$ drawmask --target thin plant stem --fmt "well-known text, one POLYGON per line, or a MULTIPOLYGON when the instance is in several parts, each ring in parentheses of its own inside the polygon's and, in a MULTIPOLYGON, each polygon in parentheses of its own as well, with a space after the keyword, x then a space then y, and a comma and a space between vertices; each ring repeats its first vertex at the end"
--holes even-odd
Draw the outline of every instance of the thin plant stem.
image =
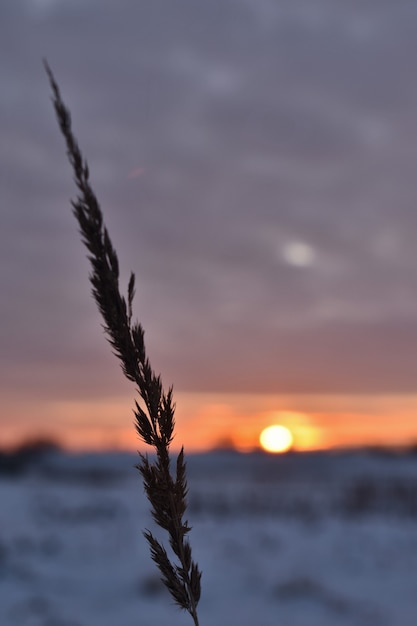
POLYGON ((82 240, 88 251, 88 256, 91 266, 90 281, 92 285, 92 293, 104 321, 104 328, 107 338, 120 362, 124 375, 136 385, 139 401, 135 401, 135 428, 143 442, 153 447, 156 456, 151 460, 146 454, 140 454, 140 461, 137 467, 142 476, 145 491, 151 506, 152 515, 157 524, 168 533, 170 547, 174 558, 170 557, 164 547, 148 529, 143 532, 149 545, 152 559, 160 570, 162 580, 171 594, 176 604, 190 613, 195 626, 199 626, 197 607, 201 592, 201 573, 197 564, 192 558, 192 551, 187 536, 191 529, 184 517, 187 507, 187 493, 186 468, 183 449, 177 454, 174 472, 171 468, 173 462, 170 446, 174 436, 175 418, 175 407, 172 386, 165 392, 162 385, 161 377, 154 372, 146 352, 143 328, 139 322, 132 322, 132 307, 135 290, 135 275, 131 273, 126 298, 121 293, 119 287, 119 261, 106 227, 98 200, 91 185, 88 165, 82 154, 72 129, 70 112, 64 103, 57 83, 48 63, 43 61, 52 92, 52 100, 60 130, 65 140, 68 157, 78 191, 76 199, 71 201, 73 212, 78 222, 82 240))

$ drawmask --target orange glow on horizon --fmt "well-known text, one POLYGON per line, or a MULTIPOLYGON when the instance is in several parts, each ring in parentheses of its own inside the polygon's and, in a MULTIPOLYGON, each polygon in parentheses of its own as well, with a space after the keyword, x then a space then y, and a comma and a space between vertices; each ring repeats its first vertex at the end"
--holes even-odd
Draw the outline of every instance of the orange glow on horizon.
MULTIPOLYGON (((172 447, 175 452, 183 445, 188 453, 196 453, 218 448, 233 448, 242 452, 248 452, 259 449, 259 433, 270 424, 280 424, 290 430, 293 436, 293 449, 297 451, 368 446, 383 446, 400 447, 417 443, 417 396, 356 397, 344 396, 303 396, 299 397, 249 394, 180 393, 176 395, 176 434, 172 447), (276 407, 286 407, 282 411, 276 407)), ((40 437, 53 439, 69 450, 145 450, 134 429, 133 401, 131 396, 122 398, 55 401, 47 399, 35 405, 31 400, 3 397, 3 419, 1 423, 0 448, 14 447, 24 440, 40 437)))
POLYGON ((273 411, 265 416, 264 421, 268 424, 281 424, 291 432, 293 439, 292 444, 293 450, 304 451, 313 450, 330 447, 332 445, 326 445, 325 437, 318 426, 314 424, 313 420, 308 414, 292 411, 273 411))

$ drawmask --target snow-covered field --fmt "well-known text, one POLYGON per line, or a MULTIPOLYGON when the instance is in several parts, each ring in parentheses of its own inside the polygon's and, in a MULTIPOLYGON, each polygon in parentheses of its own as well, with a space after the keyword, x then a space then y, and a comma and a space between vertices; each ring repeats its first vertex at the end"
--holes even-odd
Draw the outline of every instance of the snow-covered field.
MULTIPOLYGON (((200 626, 317 626, 354 625, 415 626, 417 622, 417 456, 393 456, 377 454, 320 454, 273 457, 260 454, 246 455, 222 452, 189 458, 189 520, 193 527, 191 538, 195 556, 203 571, 203 593, 200 605, 200 626)), ((21 475, 0 475, 0 626, 154 626, 190 624, 189 616, 173 606, 150 558, 140 530, 153 526, 138 474, 133 468, 136 457, 129 455, 88 455, 73 457, 58 454, 48 457, 21 475)))

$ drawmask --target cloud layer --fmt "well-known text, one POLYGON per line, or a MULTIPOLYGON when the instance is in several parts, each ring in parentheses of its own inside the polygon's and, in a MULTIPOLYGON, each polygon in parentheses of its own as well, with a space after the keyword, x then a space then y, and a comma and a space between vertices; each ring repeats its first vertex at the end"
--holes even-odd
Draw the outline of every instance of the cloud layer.
POLYGON ((53 114, 41 59, 47 56, 73 114, 75 130, 91 168, 93 179, 126 277, 134 269, 138 282, 136 312, 144 323, 150 354, 166 381, 185 391, 303 393, 416 392, 417 272, 417 80, 415 71, 417 7, 404 0, 361 4, 347 1, 195 0, 100 1, 6 0, 0 4, 0 62, 2 86, 0 102, 0 155, 1 221, 0 236, 1 334, 0 379, 6 391, 62 396, 116 393, 121 388, 89 294, 88 267, 68 201, 75 191, 53 114))

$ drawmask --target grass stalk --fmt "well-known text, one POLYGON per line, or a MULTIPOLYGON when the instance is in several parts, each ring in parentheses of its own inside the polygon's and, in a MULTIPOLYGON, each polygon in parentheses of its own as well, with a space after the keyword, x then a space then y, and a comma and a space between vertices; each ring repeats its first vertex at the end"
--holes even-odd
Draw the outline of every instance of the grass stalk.
POLYGON ((119 261, 106 227, 98 200, 91 185, 88 165, 82 154, 72 129, 70 112, 64 103, 57 83, 48 63, 43 61, 52 92, 52 100, 57 120, 66 144, 67 154, 78 191, 76 199, 71 201, 73 212, 78 222, 82 240, 87 249, 91 268, 90 278, 92 293, 104 321, 104 328, 107 338, 120 362, 124 375, 136 385, 139 401, 135 401, 135 428, 143 442, 153 447, 155 454, 151 459, 145 454, 140 453, 140 462, 136 466, 142 477, 145 491, 151 506, 152 515, 157 524, 168 533, 172 557, 148 529, 143 532, 149 545, 151 557, 159 569, 163 581, 177 605, 190 613, 195 626, 199 626, 197 607, 201 591, 201 572, 193 559, 188 534, 191 529, 184 517, 187 509, 186 466, 183 447, 175 459, 175 471, 170 447, 174 434, 175 421, 174 417, 175 407, 172 386, 165 392, 162 385, 161 377, 154 372, 146 352, 143 328, 139 322, 132 322, 132 308, 135 290, 135 275, 131 273, 126 298, 121 294, 119 286, 119 261))

